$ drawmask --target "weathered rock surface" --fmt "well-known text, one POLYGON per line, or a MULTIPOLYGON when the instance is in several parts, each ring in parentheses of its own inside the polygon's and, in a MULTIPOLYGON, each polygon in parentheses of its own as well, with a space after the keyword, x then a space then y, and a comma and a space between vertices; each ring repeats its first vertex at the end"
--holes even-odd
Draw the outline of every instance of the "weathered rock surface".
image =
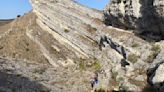
MULTIPOLYGON (((161 51, 153 45, 146 41, 136 36, 131 32, 105 25, 102 21, 104 16, 102 11, 87 8, 77 3, 72 0, 30 0, 33 7, 33 11, 25 15, 14 20, 10 23, 5 23, 5 25, 0 26, 0 56, 3 62, 2 63, 0 58, 1 70, 13 70, 15 75, 19 74, 24 77, 33 81, 37 81, 36 88, 36 90, 41 91, 37 86, 41 84, 51 92, 88 92, 92 90, 89 81, 90 75, 93 72, 97 71, 99 75, 99 81, 95 88, 96 89, 100 89, 102 88, 109 91, 115 89, 119 90, 136 91, 141 92, 143 88, 146 84, 146 72, 149 62, 155 61, 157 59, 161 59, 163 51, 161 51)), ((35 90, 30 88, 32 86, 29 86, 29 91, 28 92, 35 90)), ((6 72, 5 76, 8 75, 8 71, 4 71, 6 72)), ((4 91, 7 88, 4 85, 4 91)), ((162 42, 157 43, 162 45, 162 42)), ((12 84, 10 88, 14 87, 12 84)), ((5 82, 9 82, 6 79, 5 82)))
POLYGON ((0 91, 5 92, 14 92, 12 91, 19 92, 61 92, 65 91, 70 92, 78 92, 76 91, 82 92, 86 92, 89 90, 91 90, 89 83, 86 83, 89 81, 88 76, 89 76, 89 72, 80 72, 76 66, 72 66, 68 68, 64 67, 60 67, 60 69, 57 69, 59 68, 48 64, 38 63, 36 62, 34 63, 30 61, 9 60, 7 59, 0 59, 0 64, 1 62, 0 69, 0 77, 1 81, 0 86, 0 91))
POLYGON ((163 85, 164 77, 164 72, 163 74, 164 70, 164 62, 162 62, 164 61, 160 62, 155 65, 154 64, 148 69, 147 74, 148 79, 147 80, 149 84, 157 90, 157 92, 163 92, 164 90, 164 83, 163 85))
MULTIPOLYGON (((164 35, 164 1, 160 0, 111 0, 111 1, 107 7, 106 6, 105 13, 105 22, 110 25, 121 28, 128 29, 137 29, 138 34, 139 33, 147 33, 154 34, 162 36, 164 35)), ((143 34, 145 35, 147 34, 143 34)))

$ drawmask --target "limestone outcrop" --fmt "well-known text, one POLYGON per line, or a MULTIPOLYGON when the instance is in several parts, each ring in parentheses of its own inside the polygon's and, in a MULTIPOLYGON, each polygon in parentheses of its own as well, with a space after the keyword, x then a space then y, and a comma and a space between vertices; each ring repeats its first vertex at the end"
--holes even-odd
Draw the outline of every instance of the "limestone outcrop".
MULTIPOLYGON (((97 90, 102 89, 108 91, 133 91, 141 92, 143 88, 146 84, 146 72, 147 68, 150 62, 162 60, 164 51, 161 51, 160 47, 163 47, 162 42, 158 42, 159 46, 155 46, 158 44, 151 44, 135 35, 134 33, 120 29, 110 26, 106 26, 103 21, 104 15, 102 11, 91 9, 79 4, 73 0, 30 0, 33 7, 32 11, 7 23, 2 21, 0 24, 0 69, 4 72, 2 76, 9 76, 11 77, 17 75, 21 82, 24 76, 29 84, 26 88, 18 88, 17 85, 23 86, 26 83, 19 84, 18 82, 16 86, 12 85, 7 89, 7 85, 1 86, 4 90, 11 90, 14 88, 18 91, 25 90, 27 87, 27 92, 35 91, 58 92, 87 92, 92 91, 89 81, 91 74, 96 71, 98 74, 98 84, 93 88, 97 90), (40 85, 43 86, 43 90, 37 87, 40 85), (37 88, 31 88, 30 84, 35 85, 33 86, 37 88), (38 83, 32 82, 37 81, 38 83), (23 77, 19 77, 20 75, 23 77)), ((139 12, 134 14, 134 16, 140 16, 139 12)), ((10 81, 4 80, 5 84, 10 81)), ((131 27, 135 26, 134 22, 131 27)), ((15 83, 13 79, 11 82, 15 83)), ((157 6, 160 3, 156 3, 157 6)), ((133 14, 133 12, 129 11, 133 14)))
POLYGON ((164 35, 164 1, 160 0, 111 0, 109 4, 105 9, 105 20, 106 24, 121 28, 126 29, 133 29, 137 30, 137 33, 142 33, 145 35, 149 33, 149 34, 160 35, 158 36, 164 35))
POLYGON ((73 0, 31 0, 32 6, 33 6, 33 10, 36 14, 38 16, 38 20, 37 20, 39 24, 43 24, 52 30, 60 35, 61 37, 66 38, 67 41, 64 41, 64 43, 68 44, 75 48, 75 50, 76 50, 82 54, 83 56, 88 57, 88 55, 92 55, 92 54, 91 50, 94 48, 90 48, 91 45, 95 43, 95 41, 96 31, 99 30, 102 25, 101 21, 103 17, 103 14, 99 11, 98 11, 91 9, 85 7, 75 3, 73 0), (94 22, 98 22, 98 23, 96 23, 94 22), (100 25, 98 24, 99 23, 100 23, 100 25), (92 30, 92 34, 91 32, 92 30))

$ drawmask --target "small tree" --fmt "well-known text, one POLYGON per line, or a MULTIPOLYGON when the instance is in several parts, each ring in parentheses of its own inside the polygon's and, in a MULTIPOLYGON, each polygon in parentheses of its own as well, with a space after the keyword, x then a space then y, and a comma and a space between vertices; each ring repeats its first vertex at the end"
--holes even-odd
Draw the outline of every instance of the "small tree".
POLYGON ((17 15, 17 18, 21 17, 21 15, 17 15))

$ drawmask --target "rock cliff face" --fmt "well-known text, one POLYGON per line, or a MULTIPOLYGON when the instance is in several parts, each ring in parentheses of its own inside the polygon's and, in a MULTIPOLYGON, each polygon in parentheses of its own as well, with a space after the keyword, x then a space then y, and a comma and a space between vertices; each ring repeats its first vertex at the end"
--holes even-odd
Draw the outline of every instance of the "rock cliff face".
POLYGON ((107 6, 105 10, 105 14, 106 18, 105 19, 107 24, 122 28, 127 29, 137 29, 137 32, 142 33, 148 33, 158 35, 164 35, 164 13, 163 15, 164 9, 164 1, 160 0, 111 0, 111 1, 108 6, 107 6))
MULTIPOLYGON (((90 74, 96 71, 98 74, 98 84, 95 85, 94 89, 102 89, 110 91, 114 90, 117 91, 134 91, 141 92, 143 88, 146 84, 146 72, 148 65, 154 61, 161 61, 163 57, 163 42, 159 42, 152 45, 148 42, 140 38, 131 32, 105 25, 103 21, 104 17, 104 12, 93 9, 87 8, 79 4, 72 0, 30 0, 33 7, 33 10, 25 15, 14 20, 10 22, 4 22, 0 23, 0 64, 1 62, 0 68, 2 72, 3 76, 9 76, 9 80, 7 79, 4 81, 5 85, 0 86, 5 90, 9 90, 9 92, 13 90, 19 91, 26 90, 23 92, 29 92, 33 91, 38 92, 42 91, 45 92, 88 92, 92 90, 89 82, 90 78, 90 74), (13 85, 15 81, 11 79, 17 76, 19 83, 13 85), (11 83, 10 88, 6 85, 9 81, 11 83), (25 82, 28 82, 27 86, 24 88, 25 82), (33 86, 37 88, 31 88, 30 85, 35 85, 33 86), (26 80, 24 82, 23 80, 25 76, 26 80), (23 86, 23 87, 19 88, 19 86, 23 86), (37 81, 37 83, 32 81, 37 81), (40 84, 40 88, 38 87, 40 84)), ((134 14, 134 16, 140 17, 140 12, 134 14)), ((4 80, 4 77, 0 78, 4 80)), ((132 13, 131 11, 127 11, 132 13)), ((133 25, 135 26, 135 22, 133 25)))

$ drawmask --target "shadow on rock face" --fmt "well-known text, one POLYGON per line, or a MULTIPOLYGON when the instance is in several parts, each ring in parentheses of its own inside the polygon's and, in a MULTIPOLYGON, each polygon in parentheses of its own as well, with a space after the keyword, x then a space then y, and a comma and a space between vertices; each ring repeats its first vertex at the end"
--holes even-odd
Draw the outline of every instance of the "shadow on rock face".
POLYGON ((137 24, 138 28, 137 28, 140 32, 140 34, 135 34, 137 35, 145 40, 152 41, 159 41, 164 39, 163 35, 164 35, 163 29, 164 29, 163 25, 164 21, 164 18, 163 17, 159 17, 159 15, 157 15, 156 8, 157 7, 153 6, 154 2, 154 0, 140 0, 140 3, 142 7, 141 7, 140 11, 142 15, 142 17, 141 17, 137 20, 137 24))
POLYGON ((41 84, 39 84, 39 83, 35 81, 31 81, 29 78, 21 76, 22 75, 11 74, 4 72, 0 71, 0 92, 50 92, 50 90, 41 84))
POLYGON ((151 86, 147 85, 148 86, 144 87, 145 88, 141 91, 144 92, 159 92, 157 91, 151 86))

